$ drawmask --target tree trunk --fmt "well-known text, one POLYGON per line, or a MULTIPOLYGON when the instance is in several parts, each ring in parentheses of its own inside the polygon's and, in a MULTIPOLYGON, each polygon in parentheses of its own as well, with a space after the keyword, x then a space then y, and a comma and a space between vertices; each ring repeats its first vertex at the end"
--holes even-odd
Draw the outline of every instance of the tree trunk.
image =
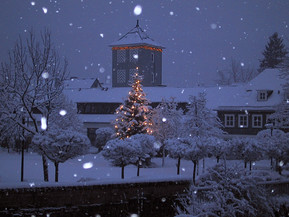
POLYGON ((58 176, 59 166, 58 168, 59 164, 58 162, 54 162, 55 168, 55 182, 58 182, 58 176))
POLYGON ((124 179, 124 165, 122 165, 121 168, 121 178, 124 179))
POLYGON ((181 174, 180 173, 180 166, 181 158, 179 156, 177 164, 177 175, 181 174))
POLYGON ((24 180, 24 141, 23 139, 22 144, 21 159, 21 182, 25 181, 24 180))
POLYGON ((252 168, 252 163, 253 162, 249 161, 249 169, 251 172, 252 168))
POLYGON ((141 159, 139 157, 137 164, 137 176, 139 176, 140 172, 140 167, 141 159))
POLYGON ((247 161, 244 161, 244 167, 246 170, 247 166, 247 161))
POLYGON ((199 175, 199 161, 196 161, 196 174, 199 175))
POLYGON ((45 156, 43 154, 42 157, 43 169, 44 177, 44 181, 47 182, 49 181, 48 173, 48 169, 47 160, 45 156))
POLYGON ((193 184, 195 185, 196 172, 197 162, 198 161, 193 161, 194 166, 193 169, 193 184))
POLYGON ((216 159, 217 157, 217 163, 219 163, 220 157, 217 156, 216 159))
POLYGON ((271 156, 270 161, 271 168, 273 171, 273 158, 271 156))
POLYGON ((163 145, 162 154, 162 167, 166 166, 165 165, 165 149, 163 145))
POLYGON ((282 167, 280 165, 280 161, 276 159, 276 171, 278 171, 279 175, 282 175, 282 167))
POLYGON ((203 164, 202 173, 205 173, 205 158, 203 158, 203 164))

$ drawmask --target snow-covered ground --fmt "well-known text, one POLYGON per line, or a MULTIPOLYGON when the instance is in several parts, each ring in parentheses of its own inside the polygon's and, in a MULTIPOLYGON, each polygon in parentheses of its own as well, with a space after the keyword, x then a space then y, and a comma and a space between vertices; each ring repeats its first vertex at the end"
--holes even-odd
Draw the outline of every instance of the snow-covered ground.
MULTIPOLYGON (((103 158, 102 154, 89 154, 71 159, 59 165, 59 183, 54 183, 54 167, 53 163, 49 161, 49 177, 50 181, 47 183, 43 182, 42 160, 40 155, 32 152, 25 152, 24 182, 20 182, 21 155, 17 153, 7 153, 8 150, 0 149, 0 188, 30 187, 45 186, 89 185, 96 184, 122 183, 127 182, 141 182, 167 180, 192 179, 193 170, 193 163, 189 161, 183 160, 181 162, 181 175, 176 175, 176 160, 170 158, 166 158, 166 163, 165 167, 161 167, 161 158, 155 158, 151 160, 156 166, 152 168, 141 168, 139 177, 136 176, 137 172, 136 166, 130 165, 125 167, 125 179, 121 180, 121 171, 120 167, 112 167, 109 162, 103 158)), ((273 179, 278 178, 277 174, 269 170, 269 166, 270 164, 268 160, 262 160, 253 164, 253 168, 255 172, 257 168, 266 170, 273 179)), ((216 158, 209 158, 205 160, 205 169, 216 164, 216 158)), ((238 165, 243 167, 243 162, 239 161, 227 161, 227 165, 238 165)), ((203 162, 200 160, 199 175, 201 175, 203 171, 202 166, 203 162)))

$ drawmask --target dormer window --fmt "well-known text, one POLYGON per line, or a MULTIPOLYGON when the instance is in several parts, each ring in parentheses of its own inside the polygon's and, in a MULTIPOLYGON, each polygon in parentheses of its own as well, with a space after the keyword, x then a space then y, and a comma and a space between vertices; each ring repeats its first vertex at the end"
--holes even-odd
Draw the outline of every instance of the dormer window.
POLYGON ((257 100, 260 101, 267 101, 268 97, 267 99, 268 95, 267 97, 267 91, 263 90, 261 92, 261 90, 257 92, 258 96, 257 94, 257 100))

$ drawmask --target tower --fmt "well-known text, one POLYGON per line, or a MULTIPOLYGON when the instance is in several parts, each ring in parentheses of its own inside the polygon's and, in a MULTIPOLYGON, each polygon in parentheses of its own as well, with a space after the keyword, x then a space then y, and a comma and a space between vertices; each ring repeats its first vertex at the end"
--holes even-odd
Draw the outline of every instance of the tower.
POLYGON ((163 46, 151 39, 139 25, 138 19, 136 26, 117 41, 111 44, 110 47, 112 47, 112 87, 125 87, 129 86, 129 82, 133 74, 138 71, 139 74, 143 76, 142 86, 157 86, 162 84, 162 52, 164 48, 163 46))

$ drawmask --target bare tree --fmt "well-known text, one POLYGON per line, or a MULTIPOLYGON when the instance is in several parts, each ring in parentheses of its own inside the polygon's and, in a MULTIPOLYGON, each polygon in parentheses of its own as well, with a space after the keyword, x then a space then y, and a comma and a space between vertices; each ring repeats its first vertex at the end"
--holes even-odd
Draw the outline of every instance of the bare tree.
POLYGON ((243 83, 247 82, 251 80, 258 75, 258 73, 253 67, 249 66, 244 66, 241 62, 236 60, 232 58, 231 61, 229 70, 218 70, 217 72, 218 80, 217 78, 217 83, 220 85, 229 85, 235 83, 243 83))
MULTIPOLYGON (((1 110, 0 121, 6 123, 10 123, 10 126, 5 125, 6 128, 18 126, 24 130, 26 134, 34 135, 46 128, 41 129, 39 122, 39 115, 46 121, 46 126, 49 127, 49 118, 56 106, 54 102, 61 94, 64 86, 63 83, 68 75, 66 59, 60 58, 52 43, 50 30, 45 29, 37 40, 36 34, 31 30, 28 37, 24 41, 20 35, 14 47, 8 54, 8 61, 1 63, 0 73, 1 71, 0 83, 2 88, 0 97, 1 110)), ((42 156, 43 163, 44 181, 48 181, 48 170, 46 156, 42 156)))

